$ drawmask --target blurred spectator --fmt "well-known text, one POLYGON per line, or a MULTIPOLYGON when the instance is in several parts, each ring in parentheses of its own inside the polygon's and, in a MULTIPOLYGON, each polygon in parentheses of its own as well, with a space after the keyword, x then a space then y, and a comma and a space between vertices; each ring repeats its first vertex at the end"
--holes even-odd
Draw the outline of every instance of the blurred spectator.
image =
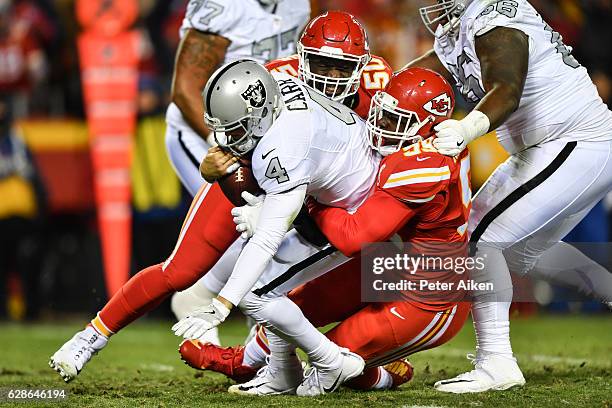
POLYGON ((38 295, 41 253, 41 216, 44 212, 44 192, 31 156, 25 144, 16 134, 13 127, 10 99, 4 95, 0 97, 0 266, 0 316, 6 316, 9 294, 14 299, 17 295, 16 288, 21 287, 25 299, 26 317, 35 318, 39 310, 38 295), (12 293, 7 293, 7 284, 10 278, 13 283, 19 275, 21 285, 12 285, 12 293))
POLYGON ((47 65, 45 55, 29 25, 25 24, 19 24, 20 19, 15 20, 16 16, 14 6, 10 0, 0 0, 0 92, 13 94, 14 99, 13 114, 17 117, 25 116, 28 110, 28 97, 33 88, 44 79, 47 71, 47 65))
POLYGON ((167 75, 171 75, 173 71, 175 51, 179 43, 179 31, 184 15, 187 4, 187 0, 168 0, 164 1, 157 1, 151 9, 148 15, 145 19, 145 25, 147 29, 156 54, 160 72, 167 75))

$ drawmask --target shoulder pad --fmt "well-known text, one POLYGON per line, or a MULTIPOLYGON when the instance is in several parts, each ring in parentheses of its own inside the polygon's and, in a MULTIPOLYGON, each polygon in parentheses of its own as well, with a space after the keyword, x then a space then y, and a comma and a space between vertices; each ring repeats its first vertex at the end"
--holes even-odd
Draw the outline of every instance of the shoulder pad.
POLYGON ((291 56, 284 58, 277 59, 269 62, 264 65, 271 72, 280 72, 288 74, 296 78, 298 74, 298 66, 299 64, 297 55, 291 55, 291 56))
POLYGON ((392 69, 386 61, 381 57, 373 55, 371 59, 364 69, 361 80, 361 87, 363 88, 371 95, 380 90, 384 89, 388 83, 393 73, 392 69))
POLYGON ((424 151, 417 154, 410 151, 402 150, 384 159, 381 165, 381 171, 378 186, 401 201, 417 203, 422 203, 432 200, 437 193, 447 188, 451 177, 451 167, 449 163, 449 158, 433 151, 424 151))

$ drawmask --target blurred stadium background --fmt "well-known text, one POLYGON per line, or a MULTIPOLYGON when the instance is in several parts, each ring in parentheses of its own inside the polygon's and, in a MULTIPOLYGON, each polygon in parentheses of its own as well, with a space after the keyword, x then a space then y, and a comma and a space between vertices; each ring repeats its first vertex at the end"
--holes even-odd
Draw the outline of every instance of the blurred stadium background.
MULTIPOLYGON (((89 134, 85 113, 78 41, 82 29, 74 0, 0 0, 0 319, 23 320, 64 317, 73 314, 90 314, 97 311, 107 299, 101 242, 97 218, 89 134)), ((178 42, 178 30, 188 0, 140 0, 130 28, 137 42, 137 118, 131 150, 131 207, 132 249, 129 270, 133 273, 143 267, 162 261, 171 251, 191 198, 182 188, 166 157, 164 139, 164 113, 168 102, 174 55, 178 42)), ((612 34, 612 2, 608 0, 530 0, 551 26, 562 34, 565 43, 572 46, 579 61, 587 67, 605 102, 611 105, 612 85, 612 48, 609 44, 612 34)), ((328 9, 343 9, 356 15, 368 27, 373 53, 385 57, 396 70, 432 46, 432 38, 422 25, 418 15, 419 0, 319 0, 313 2, 313 15, 328 9)), ((506 156, 492 134, 471 146, 474 191, 506 156)), ((608 242, 610 234, 610 206, 603 201, 575 231, 568 240, 608 242)), ((521 304, 516 307, 518 314, 531 315, 541 308, 562 312, 592 312, 604 310, 599 303, 554 301, 562 289, 553 289, 545 305, 521 304)), ((157 313, 166 316, 170 310, 165 304, 157 313)), ((80 20, 85 23, 90 16, 81 9, 80 20)), ((456 114, 461 115, 466 108, 463 104, 456 114)), ((82 1, 92 5, 98 1, 82 1)))

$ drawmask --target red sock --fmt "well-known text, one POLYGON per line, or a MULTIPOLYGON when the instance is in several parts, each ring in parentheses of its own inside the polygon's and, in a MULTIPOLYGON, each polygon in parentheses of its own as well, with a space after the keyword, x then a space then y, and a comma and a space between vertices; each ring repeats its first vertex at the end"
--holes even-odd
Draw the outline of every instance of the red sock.
POLYGON ((147 268, 143 270, 131 278, 109 301, 99 313, 97 318, 92 323, 100 331, 100 322, 111 334, 117 332, 122 328, 126 326, 139 317, 152 310, 160 304, 173 291, 164 278, 161 263, 147 268))
POLYGON ((92 323, 99 330, 115 333, 139 317, 154 309, 170 294, 190 287, 212 267, 237 237, 230 211, 233 206, 224 196, 217 184, 205 185, 194 198, 180 234, 175 250, 165 263, 147 267, 134 276, 112 297, 92 323))
POLYGON ((373 388, 379 380, 381 367, 372 367, 366 369, 361 375, 350 380, 344 385, 348 386, 350 388, 360 390, 369 390, 373 388))

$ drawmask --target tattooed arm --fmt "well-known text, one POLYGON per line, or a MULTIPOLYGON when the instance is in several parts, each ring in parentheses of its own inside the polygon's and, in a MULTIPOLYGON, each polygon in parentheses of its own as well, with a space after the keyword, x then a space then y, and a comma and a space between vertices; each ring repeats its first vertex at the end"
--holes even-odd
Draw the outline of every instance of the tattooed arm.
POLYGON ((475 42, 477 55, 480 61, 482 78, 486 94, 475 108, 486 115, 490 121, 490 130, 494 130, 505 122, 508 117, 518 108, 522 94, 528 70, 529 46, 528 36, 519 30, 503 27, 498 27, 476 38, 475 42))
POLYGON ((210 133, 204 122, 204 107, 201 94, 207 81, 214 71, 223 61, 230 42, 227 38, 214 34, 201 32, 190 28, 183 38, 178 48, 172 85, 172 100, 180 109, 185 120, 201 137, 205 138, 210 133))
POLYGON ((429 69, 434 71, 440 74, 448 81, 452 84, 455 82, 452 76, 448 71, 441 62, 433 49, 432 49, 420 57, 408 63, 404 68, 413 67, 417 67, 429 69))

